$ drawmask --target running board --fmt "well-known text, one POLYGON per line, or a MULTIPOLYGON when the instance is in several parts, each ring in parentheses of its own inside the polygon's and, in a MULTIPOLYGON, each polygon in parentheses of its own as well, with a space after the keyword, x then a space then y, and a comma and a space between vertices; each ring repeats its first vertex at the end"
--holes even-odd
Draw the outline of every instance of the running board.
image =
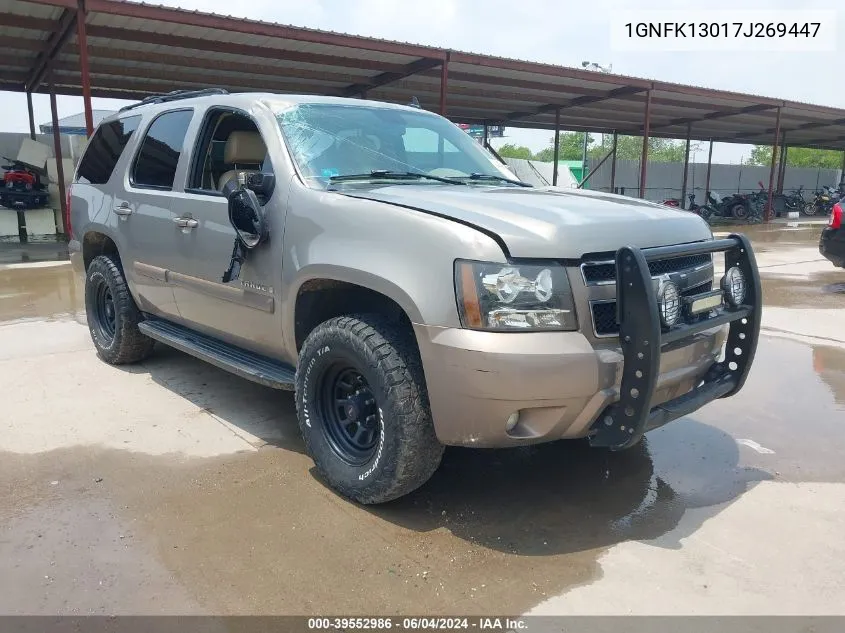
POLYGON ((159 319, 149 318, 137 325, 146 336, 249 380, 272 388, 284 390, 295 390, 295 368, 285 364, 255 353, 247 351, 181 326, 159 319))

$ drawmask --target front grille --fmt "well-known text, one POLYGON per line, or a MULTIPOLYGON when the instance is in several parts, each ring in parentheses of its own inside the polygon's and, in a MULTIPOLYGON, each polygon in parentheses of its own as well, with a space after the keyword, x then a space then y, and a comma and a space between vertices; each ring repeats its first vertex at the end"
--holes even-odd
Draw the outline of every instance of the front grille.
MULTIPOLYGON (((616 320, 616 300, 599 302, 593 302, 591 307, 595 333, 598 336, 616 336, 619 332, 619 326, 616 320)), ((687 289, 681 292, 682 296, 686 297, 711 291, 713 286, 713 282, 709 281, 687 289)), ((697 316, 697 319, 707 318, 706 314, 697 316)), ((691 322, 688 317, 686 322, 691 322)))
MULTIPOLYGON (((650 274, 656 276, 677 272, 711 263, 711 254, 701 254, 667 259, 655 260, 648 263, 650 274)), ((585 284, 607 283, 615 281, 615 262, 591 262, 584 262, 582 267, 585 284)))

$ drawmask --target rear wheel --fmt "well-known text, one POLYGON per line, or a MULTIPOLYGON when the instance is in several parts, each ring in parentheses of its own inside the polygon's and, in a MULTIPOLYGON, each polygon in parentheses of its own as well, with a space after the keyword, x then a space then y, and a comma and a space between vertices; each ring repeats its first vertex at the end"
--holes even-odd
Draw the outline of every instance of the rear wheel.
POLYGON ((740 220, 744 220, 748 218, 749 212, 748 205, 741 203, 735 203, 730 207, 730 211, 731 215, 734 219, 740 220))
POLYGON ((148 357, 154 347, 154 341, 140 332, 138 325, 143 319, 130 293, 122 270, 116 257, 109 255, 95 257, 86 271, 85 302, 88 322, 92 340, 99 356, 109 364, 122 364, 136 362, 148 357))
POLYGON ((364 504, 382 503, 403 496, 425 483, 438 467, 443 450, 434 432, 419 355, 410 330, 375 315, 356 315, 336 318, 319 325, 307 338, 300 353, 296 381, 296 400, 299 423, 307 448, 323 478, 341 494, 364 504))
POLYGON ((816 204, 811 202, 804 205, 803 211, 804 215, 809 216, 813 216, 817 214, 818 208, 816 204))

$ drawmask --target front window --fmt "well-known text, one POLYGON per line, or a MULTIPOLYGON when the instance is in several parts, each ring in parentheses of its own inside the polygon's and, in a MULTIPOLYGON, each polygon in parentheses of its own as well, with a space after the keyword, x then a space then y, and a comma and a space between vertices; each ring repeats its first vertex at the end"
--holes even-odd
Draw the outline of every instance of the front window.
POLYGON ((514 175, 505 169, 464 132, 446 119, 426 113, 383 107, 329 104, 300 104, 278 114, 278 121, 293 158, 310 186, 321 188, 344 177, 388 172, 420 174, 468 183, 491 184, 490 180, 515 180, 514 175))

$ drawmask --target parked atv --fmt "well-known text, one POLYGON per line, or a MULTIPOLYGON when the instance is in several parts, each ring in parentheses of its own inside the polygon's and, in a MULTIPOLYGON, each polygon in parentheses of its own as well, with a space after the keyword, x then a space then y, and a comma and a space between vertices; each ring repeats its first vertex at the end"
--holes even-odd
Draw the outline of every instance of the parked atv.
POLYGON ((20 161, 2 157, 9 163, 0 166, 4 170, 2 188, 0 188, 0 205, 15 209, 31 209, 46 206, 49 201, 49 197, 46 185, 42 184, 40 172, 38 168, 20 161))

